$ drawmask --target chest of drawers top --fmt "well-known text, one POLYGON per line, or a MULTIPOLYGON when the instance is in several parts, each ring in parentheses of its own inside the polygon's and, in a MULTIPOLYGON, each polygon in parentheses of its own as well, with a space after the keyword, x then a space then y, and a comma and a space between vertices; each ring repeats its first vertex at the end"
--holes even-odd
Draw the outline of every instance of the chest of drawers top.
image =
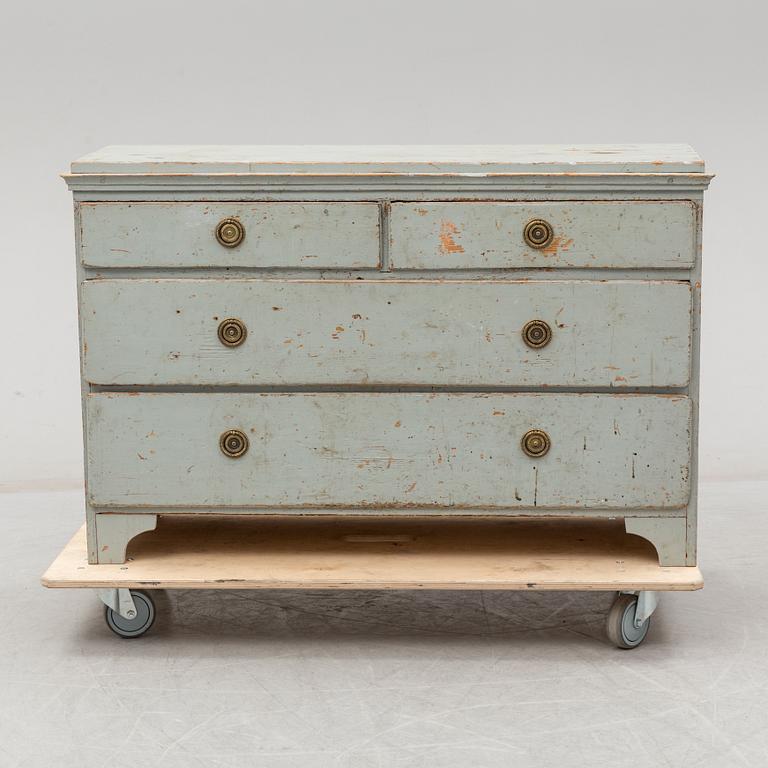
POLYGON ((436 145, 167 145, 145 146, 117 145, 105 147, 71 163, 72 174, 162 173, 166 174, 215 173, 279 173, 324 174, 415 173, 446 174, 527 173, 531 172, 554 173, 704 173, 704 162, 690 146, 682 144, 640 144, 596 145, 436 145))
POLYGON ((489 145, 431 146, 423 145, 359 146, 219 146, 215 145, 109 146, 74 161, 65 177, 72 191, 93 199, 137 193, 215 194, 297 195, 299 199, 311 199, 316 193, 325 199, 347 195, 367 199, 391 196, 467 197, 472 199, 518 192, 569 192, 574 194, 631 190, 641 194, 655 192, 657 197, 702 190, 710 182, 702 160, 691 147, 681 144, 621 144, 613 145, 489 145))

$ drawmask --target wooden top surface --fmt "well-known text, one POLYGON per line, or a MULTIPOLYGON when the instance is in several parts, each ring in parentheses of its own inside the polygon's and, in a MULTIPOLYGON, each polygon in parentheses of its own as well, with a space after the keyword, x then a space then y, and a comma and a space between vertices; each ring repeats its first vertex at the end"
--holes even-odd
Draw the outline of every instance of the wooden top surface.
POLYGON ((661 567, 651 544, 639 537, 625 534, 622 521, 458 519, 363 519, 359 518, 235 516, 226 517, 169 515, 160 518, 157 530, 134 538, 129 547, 129 561, 120 565, 88 565, 84 526, 73 538, 43 576, 42 583, 48 587, 217 588, 248 589, 262 588, 345 589, 469 589, 618 590, 622 589, 695 590, 704 585, 697 567, 661 567))
POLYGON ((463 174, 478 175, 527 173, 590 174, 615 173, 705 173, 704 162, 690 146, 683 144, 597 144, 593 145, 389 145, 372 146, 316 145, 117 145, 104 147, 73 162, 70 168, 73 174, 338 174, 463 174))

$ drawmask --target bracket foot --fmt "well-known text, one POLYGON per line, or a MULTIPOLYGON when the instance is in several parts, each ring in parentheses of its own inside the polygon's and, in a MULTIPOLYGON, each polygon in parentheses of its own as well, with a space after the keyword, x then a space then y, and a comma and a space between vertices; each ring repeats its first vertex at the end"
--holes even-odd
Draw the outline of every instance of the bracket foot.
POLYGON ((144 532, 155 530, 157 523, 157 514, 137 514, 97 513, 95 517, 96 537, 97 543, 95 563, 121 564, 125 562, 127 546, 131 539, 144 532))
POLYGON ((657 551, 660 565, 665 566, 683 566, 696 564, 687 562, 686 551, 687 525, 686 517, 628 517, 624 519, 626 532, 637 535, 651 542, 657 551))

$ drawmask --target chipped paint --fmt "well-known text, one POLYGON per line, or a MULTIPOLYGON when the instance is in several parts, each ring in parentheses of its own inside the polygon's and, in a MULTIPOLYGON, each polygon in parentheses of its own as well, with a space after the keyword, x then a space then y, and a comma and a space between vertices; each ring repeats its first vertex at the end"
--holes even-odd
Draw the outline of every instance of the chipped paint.
POLYGON ((462 245, 455 242, 454 237, 460 234, 458 228, 450 221, 445 220, 441 222, 439 238, 440 242, 440 252, 444 254, 463 253, 464 249, 462 245))
POLYGON ((550 256, 554 256, 560 251, 568 251, 574 243, 573 239, 571 238, 564 240, 562 236, 555 236, 550 244, 540 251, 550 256))
MULTIPOLYGON (((668 327, 662 336, 651 317, 637 317, 643 303, 623 299, 610 309, 599 305, 597 282, 578 281, 580 286, 591 285, 596 294, 567 297, 569 325, 557 322, 556 345, 539 354, 520 349, 519 325, 535 313, 551 321, 553 311, 564 309, 554 294, 556 280, 544 290, 537 279, 526 278, 528 291, 514 294, 515 272, 504 273, 498 300, 506 312, 495 312, 484 291, 500 273, 480 270, 525 268, 548 270, 572 267, 638 269, 637 284, 656 268, 682 270, 694 265, 699 248, 698 217, 690 225, 681 213, 689 203, 681 199, 691 180, 669 177, 668 199, 631 202, 620 199, 620 175, 607 182, 587 179, 578 164, 568 173, 546 178, 531 196, 548 199, 458 204, 461 198, 493 197, 488 191, 518 189, 533 178, 510 180, 482 171, 486 189, 459 189, 465 180, 451 179, 437 163, 431 189, 438 189, 446 203, 418 202, 411 219, 397 219, 408 203, 382 204, 363 203, 359 208, 364 219, 375 209, 376 225, 367 230, 351 217, 347 224, 331 221, 341 206, 329 200, 318 204, 329 225, 317 227, 323 236, 318 247, 311 237, 313 211, 278 225, 274 205, 258 202, 191 203, 209 219, 203 238, 179 246, 180 254, 170 254, 170 258, 199 258, 210 267, 212 219, 223 206, 239 206, 270 238, 270 229, 285 241, 285 232, 302 244, 289 257, 293 272, 250 271, 267 252, 254 232, 240 252, 216 252, 217 265, 230 258, 248 268, 224 266, 195 282, 207 287, 183 298, 185 323, 166 323, 175 300, 139 300, 136 307, 162 306, 165 315, 147 326, 164 329, 157 340, 142 330, 141 317, 131 324, 141 336, 143 357, 132 357, 130 345, 116 349, 128 339, 110 331, 109 324, 122 313, 108 306, 101 306, 97 331, 113 342, 114 368, 98 370, 90 351, 84 364, 106 388, 115 383, 132 386, 149 371, 149 384, 217 387, 222 384, 243 389, 226 393, 225 407, 211 412, 234 424, 243 417, 259 426, 240 425, 255 436, 249 460, 225 466, 240 481, 226 484, 225 493, 250 492, 243 505, 285 503, 300 482, 310 484, 296 491, 297 509, 335 509, 344 494, 351 493, 360 503, 353 508, 394 511, 436 507, 440 513, 483 508, 501 501, 518 510, 533 504, 540 508, 561 502, 588 510, 611 503, 637 509, 657 503, 662 513, 674 506, 683 509, 688 502, 682 491, 689 485, 691 441, 696 437, 695 421, 690 422, 691 402, 683 393, 671 397, 634 393, 631 400, 615 392, 588 418, 584 416, 594 395, 566 395, 559 391, 534 395, 497 391, 506 388, 607 387, 622 381, 640 387, 690 386, 696 411, 698 369, 694 363, 693 382, 689 362, 698 350, 698 295, 694 305, 693 334, 679 332, 675 318, 683 300, 661 301, 662 283, 648 280, 650 301, 660 300, 655 310, 668 327), (412 409, 419 392, 410 392, 407 406, 386 411, 389 394, 381 394, 362 415, 352 403, 370 395, 359 391, 333 413, 322 417, 324 405, 319 402, 304 420, 293 421, 290 408, 278 420, 272 406, 282 397, 299 406, 306 393, 268 394, 270 406, 246 407, 248 388, 263 385, 307 388, 340 386, 469 388, 482 385, 494 392, 480 400, 481 412, 455 424, 453 417, 472 408, 468 394, 458 407, 445 408, 445 398, 458 396, 438 391, 412 409), (315 269, 315 275, 361 280, 367 294, 325 297, 317 304, 290 296, 271 313, 258 311, 283 296, 241 300, 240 285, 267 277, 272 291, 298 277, 300 268, 315 269), (458 298, 434 292, 410 302, 404 298, 441 282, 420 274, 421 287, 397 285, 397 300, 383 302, 367 277, 380 263, 367 257, 380 247, 385 265, 417 269, 456 267, 468 271, 452 275, 473 279, 456 282, 458 298), (252 335, 248 346, 239 352, 218 348, 210 337, 210 321, 198 307, 244 316, 252 335), (527 421, 553 431, 553 455, 536 462, 534 487, 529 483, 531 463, 517 455, 516 432, 527 421), (557 231, 564 227, 573 237, 560 237, 543 252, 522 255, 519 219, 534 215, 549 218, 557 231), (653 466, 628 457, 628 451, 640 444, 659 446, 653 466), (271 472, 282 484, 279 489, 258 486, 264 474, 284 467, 288 454, 299 472, 271 472), (435 223, 448 222, 446 249, 435 252, 435 223), (586 199, 558 201, 557 189, 565 189, 563 176, 575 176, 570 191, 586 199), (278 452, 281 426, 291 424, 293 441, 289 452, 278 452), (350 311, 372 306, 365 328, 349 323, 350 311), (624 432, 606 440, 615 406, 624 432), (615 201, 587 200, 585 185, 610 195, 615 201), (363 244, 358 258, 348 253, 348 231, 363 244), (341 345, 330 343, 329 330, 334 327, 337 341, 344 330, 339 321, 353 331, 341 345), (610 344, 598 344, 600 321, 611 330, 610 344), (299 355, 291 342, 303 332, 307 350, 299 355), (223 277, 227 292, 217 301, 211 292, 223 277), (343 261, 358 259, 359 268, 335 261, 334 248, 344 253, 343 261), (450 314, 450 321, 427 311, 434 306, 450 314), (419 247, 430 253, 431 265, 420 261, 419 247), (352 461, 367 468, 362 475, 349 470, 352 461), (486 211, 492 211, 493 226, 481 223, 486 211), (407 429, 391 429, 402 425, 397 413, 405 413, 407 429), (683 429, 683 403, 688 409, 687 429, 683 429), (628 480, 637 472, 642 480, 632 487, 628 480), (368 446, 372 432, 383 445, 368 446), (663 410, 672 402, 681 406, 676 412, 663 410), (319 434, 306 428, 320 420, 319 434), (337 272, 325 273, 328 258, 337 272), (645 353, 652 346, 657 350, 655 359, 645 353), (277 375, 277 382, 258 377, 277 375), (436 445, 440 467, 434 467, 436 445), (642 328, 644 337, 629 332, 642 328), (497 402, 508 408, 491 410, 497 402), (661 435, 655 421, 665 424, 661 435), (313 460, 323 471, 312 471, 313 460), (308 372, 320 379, 308 382, 308 372), (469 309, 461 303, 465 294, 469 309)), ((136 433, 123 435, 116 428, 98 449, 110 405, 129 401, 121 394, 110 400, 100 400, 89 421, 89 469, 94 477, 89 494, 99 490, 99 483, 129 482, 120 473, 135 474, 122 497, 138 507, 154 503, 148 470, 158 461, 161 475, 172 478, 188 473, 188 483, 180 483, 179 496, 189 492, 192 507, 203 497, 206 505, 221 490, 200 480, 212 466, 203 451, 206 435, 194 434, 188 440, 170 439, 164 418, 181 406, 165 398, 182 396, 161 393, 131 393, 138 411, 154 408, 159 436, 153 439, 150 466, 140 467, 149 455, 138 431, 149 427, 124 418, 120 423, 136 433), (105 468, 111 453, 120 451, 123 461, 105 468)), ((157 255, 142 251, 150 238, 140 226, 130 243, 104 238, 105 250, 97 251, 94 236, 109 235, 108 228, 92 228, 93 218, 87 228, 80 260, 121 257, 155 268, 157 255)), ((172 216, 186 204, 163 192, 164 203, 110 203, 144 216, 145 205, 167 206, 172 216)), ((662 175, 639 180, 634 173, 630 197, 649 197, 648 188, 662 189, 662 175)), ((198 394, 199 409, 182 426, 193 430, 206 421, 204 404, 217 394, 198 394)), ((424 187, 410 178, 406 200, 431 200, 424 187)), ((330 290, 334 280, 314 281, 305 296, 330 290)), ((97 361, 103 343, 94 332, 89 338, 97 361)), ((377 184, 389 184, 387 197, 399 182, 383 174, 377 184)), ((334 192, 334 196, 363 196, 358 187, 334 192)), ((171 285, 176 276, 164 273, 154 285, 171 285)), ((645 160, 654 167, 664 163, 656 152, 645 160)), ((569 282, 575 272, 550 275, 569 282)), ((108 194, 117 180, 104 177, 108 194)), ((317 180, 306 179, 307 188, 317 190, 317 180)), ((82 312, 87 334, 90 318, 82 312)), ((332 399, 338 395, 323 391, 322 397, 332 399)), ((177 273, 179 277, 193 277, 190 271, 177 273)), ((99 202, 101 215, 110 211, 99 202)), ((289 203, 302 211, 303 203, 289 203)), ((217 499, 226 506, 233 499, 217 499)))
MULTIPOLYGON (((443 280, 269 278, 166 279, 156 282, 118 278, 86 283, 80 291, 85 309, 83 325, 85 380, 102 385, 299 386, 327 385, 588 387, 629 386, 686 386, 690 374, 691 288, 680 281, 517 280, 508 278, 443 280), (227 349, 216 340, 216 320, 211 321, 211 307, 224 307, 250 330, 245 343, 239 349, 227 349), (521 342, 520 330, 528 320, 538 317, 549 320, 555 334, 552 345, 534 353, 521 342), (167 323, 168 306, 180 311, 185 322, 167 323), (568 318, 568 323, 552 323, 556 316, 568 318), (98 321, 91 321, 90 310, 97 311, 98 321)), ((223 309, 214 316, 224 318, 223 309)))
POLYGON ((450 266, 464 269, 555 268, 583 267, 592 268, 690 268, 696 263, 697 247, 696 234, 697 224, 695 203, 683 200, 577 201, 510 202, 497 201, 477 202, 432 202, 428 206, 404 202, 392 203, 389 221, 389 250, 393 269, 440 269, 446 266, 445 255, 453 256, 450 266), (542 218, 551 224, 556 234, 551 243, 543 249, 532 249, 525 244, 522 234, 526 223, 533 218, 542 218), (438 248, 434 247, 436 231, 438 236, 438 248))

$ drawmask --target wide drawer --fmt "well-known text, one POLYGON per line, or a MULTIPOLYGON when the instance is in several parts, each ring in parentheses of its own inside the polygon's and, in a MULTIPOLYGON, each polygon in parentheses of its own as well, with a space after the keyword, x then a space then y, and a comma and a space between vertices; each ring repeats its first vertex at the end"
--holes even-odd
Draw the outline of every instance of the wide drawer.
POLYGON ((695 207, 688 201, 636 201, 608 202, 586 201, 582 202, 457 202, 396 203, 391 206, 390 235, 390 262, 393 269, 470 269, 493 268, 689 268, 695 263, 695 207), (541 247, 530 246, 525 238, 527 224, 538 219, 551 227, 551 239, 547 238, 547 227, 528 233, 530 241, 541 247))
POLYGON ((278 203, 147 202, 120 203, 80 203, 80 253, 83 264, 95 267, 158 267, 163 268, 204 267, 376 268, 380 261, 378 205, 373 203, 278 203), (218 229, 229 218, 235 223, 223 231, 218 229), (235 245, 240 233, 243 239, 235 245))
POLYGON ((284 394, 225 393, 221 394, 98 393, 87 396, 88 495, 97 507, 127 506, 288 508, 417 508, 474 509, 557 508, 580 509, 671 508, 686 505, 689 496, 691 402, 684 396, 599 394, 298 393, 284 394), (522 451, 521 439, 530 429, 546 432, 551 446, 547 454, 533 459, 522 451), (250 446, 239 458, 228 457, 220 447, 221 436, 229 430, 241 430, 250 446))
POLYGON ((691 290, 687 281, 467 281, 187 279, 129 280, 85 280, 82 291, 84 377, 91 383, 107 385, 459 385, 654 387, 684 386, 689 382, 691 290), (523 330, 530 321, 545 322, 552 339, 543 347, 530 347, 524 339, 523 330), (233 320, 241 324, 238 347, 219 341, 219 328, 233 320))

